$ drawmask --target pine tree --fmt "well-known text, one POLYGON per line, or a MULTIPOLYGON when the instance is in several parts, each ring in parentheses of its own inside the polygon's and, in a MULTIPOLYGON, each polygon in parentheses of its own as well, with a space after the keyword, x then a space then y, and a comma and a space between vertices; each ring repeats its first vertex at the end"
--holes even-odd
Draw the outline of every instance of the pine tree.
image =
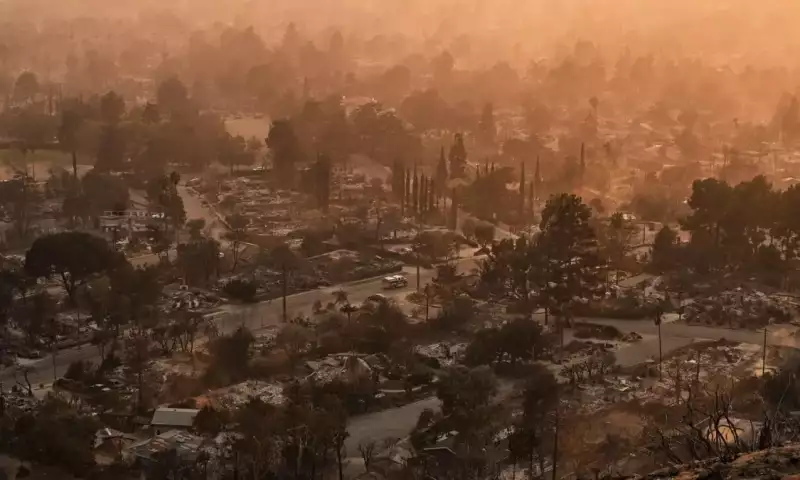
POLYGON ((540 162, 540 158, 541 157, 537 156, 535 171, 534 176, 533 185, 534 199, 538 200, 540 192, 541 183, 540 162))
POLYGON ((450 163, 450 176, 453 178, 463 178, 466 176, 467 158, 467 154, 464 142, 463 134, 457 132, 454 139, 454 144, 450 151, 449 159, 450 163))

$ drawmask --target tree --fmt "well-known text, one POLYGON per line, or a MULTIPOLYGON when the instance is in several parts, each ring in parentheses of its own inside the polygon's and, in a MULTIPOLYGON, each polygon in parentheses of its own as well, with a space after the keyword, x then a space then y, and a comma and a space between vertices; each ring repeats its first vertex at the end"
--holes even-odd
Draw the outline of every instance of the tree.
POLYGON ((265 478, 278 466, 282 451, 282 433, 280 411, 258 399, 252 399, 233 414, 235 436, 231 437, 231 450, 237 452, 233 469, 237 478, 240 472, 255 480, 265 478))
POLYGON ((547 443, 558 433, 554 431, 554 419, 558 405, 558 392, 559 386, 554 376, 546 367, 535 365, 528 373, 529 379, 522 393, 523 413, 516 425, 514 432, 509 439, 509 449, 512 459, 515 463, 521 460, 528 461, 529 475, 534 476, 536 462, 538 459, 538 470, 542 475, 545 470, 546 452, 547 443))
POLYGON ((108 125, 115 125, 119 123, 125 112, 125 102, 122 96, 113 91, 109 91, 100 99, 100 115, 102 120, 108 125))
POLYGON ((72 302, 76 303, 76 288, 94 276, 99 274, 106 273, 125 264, 124 258, 117 252, 102 238, 83 232, 63 232, 44 236, 37 239, 27 253, 25 261, 25 269, 28 274, 37 277, 49 277, 53 275, 58 276, 64 289, 72 302))
POLYGON ((247 239, 247 229, 249 222, 247 218, 239 214, 235 214, 228 219, 229 230, 224 237, 231 243, 231 247, 233 259, 232 271, 235 271, 238 264, 241 244, 247 239))
POLYGON ((295 169, 295 165, 303 159, 303 154, 299 139, 295 131, 293 124, 288 120, 277 120, 272 123, 269 134, 266 140, 266 144, 272 153, 273 166, 278 179, 284 185, 288 186, 294 184, 295 169))
POLYGON ((654 241, 651 258, 651 265, 655 271, 663 273, 674 268, 679 260, 677 255, 678 251, 678 234, 669 227, 665 225, 659 231, 656 235, 654 241))
POLYGON ((492 145, 494 144, 497 132, 495 121, 493 106, 490 102, 484 105, 478 126, 478 139, 485 145, 492 145))
POLYGON ((222 410, 218 410, 211 406, 206 405, 199 411, 194 420, 194 429, 200 434, 215 437, 224 430, 230 420, 228 411, 222 410))
POLYGON ((313 169, 314 185, 313 192, 317 199, 317 205, 324 213, 328 212, 330 202, 332 177, 332 167, 330 158, 326 155, 319 155, 313 169))
POLYGON ((147 125, 152 125, 160 123, 161 119, 161 114, 158 105, 147 101, 142 111, 142 122, 147 125))
POLYGON ((257 293, 257 284, 254 282, 241 279, 233 279, 226 283, 223 289, 229 297, 248 303, 255 301, 255 297, 257 293))
POLYGON ((108 124, 102 128, 97 149, 95 168, 101 171, 117 171, 122 170, 126 159, 127 145, 127 139, 123 131, 118 125, 112 124, 108 124))
POLYGON ((177 263, 183 274, 184 280, 187 284, 198 285, 208 285, 213 277, 219 275, 220 249, 219 243, 213 239, 208 238, 186 244, 177 245, 177 263))
POLYGON ((109 290, 112 294, 112 298, 110 315, 114 318, 115 327, 118 331, 120 326, 130 323, 141 328, 148 319, 153 320, 158 311, 155 307, 161 296, 163 283, 159 277, 159 272, 156 267, 136 268, 129 264, 124 264, 109 273, 109 290))
POLYGON ((93 417, 83 415, 63 400, 54 395, 48 395, 35 409, 22 415, 15 420, 14 435, 11 441, 11 453, 21 459, 63 468, 74 475, 83 476, 95 465, 93 451, 96 431, 100 426, 93 417))
POLYGON ((189 231, 191 241, 198 241, 202 240, 203 236, 203 232, 205 228, 206 224, 205 219, 201 218, 191 219, 186 222, 186 227, 189 231))
POLYGON ((720 245, 724 238, 724 222, 729 212, 733 191, 727 183, 711 178, 703 180, 698 180, 693 183, 692 194, 687 202, 693 213, 682 221, 682 227, 692 233, 691 247, 700 247, 702 239, 708 239, 710 249, 704 252, 711 264, 719 264, 722 259, 720 255, 720 245))
POLYGON ((18 101, 29 103, 33 101, 35 97, 40 91, 40 84, 35 73, 28 71, 21 73, 17 79, 14 86, 14 98, 18 101))
POLYGON ((429 89, 422 91, 417 91, 413 92, 404 99, 400 105, 399 110, 402 117, 413 125, 414 129, 418 132, 424 132, 429 130, 454 126, 453 118, 454 114, 453 110, 442 97, 436 89, 429 89))
POLYGON ((454 143, 449 153, 450 173, 450 178, 463 178, 466 176, 467 158, 467 154, 464 142, 463 134, 457 133, 454 138, 454 143))
POLYGON ((23 302, 17 303, 15 316, 20 328, 25 334, 27 342, 31 346, 36 345, 38 341, 44 338, 50 329, 50 323, 55 316, 57 310, 55 301, 46 291, 33 294, 23 302))
POLYGON ((484 329, 478 332, 474 340, 469 346, 465 354, 466 363, 473 366, 486 365, 493 365, 503 362, 508 362, 511 366, 515 366, 521 361, 535 360, 541 358, 550 346, 546 343, 542 328, 539 324, 526 318, 520 318, 505 323, 502 327, 484 329))
POLYGON ((187 113, 190 107, 190 102, 187 87, 176 77, 170 77, 158 85, 157 97, 158 106, 159 110, 173 117, 187 113))
POLYGON ((251 332, 244 327, 240 327, 230 335, 221 336, 213 340, 209 347, 212 357, 211 363, 205 375, 207 381, 213 385, 228 385, 247 379, 250 372, 249 362, 251 354, 250 350, 255 340, 251 332))
MULTIPOLYGON (((497 428, 496 421, 496 408, 491 401, 496 393, 496 380, 489 369, 483 367, 471 370, 463 367, 453 367, 447 371, 437 386, 437 396, 441 402, 441 417, 426 429, 436 438, 439 434, 456 431, 455 444, 456 452, 463 462, 461 467, 465 470, 482 469, 486 461, 483 453, 493 440, 497 428)), ((458 478, 469 478, 470 474, 464 473, 458 478)))
POLYGON ((21 174, 8 181, 0 182, 0 203, 9 214, 19 241, 24 241, 28 239, 30 233, 30 229, 36 210, 42 200, 42 196, 37 188, 33 179, 25 174, 21 174))
POLYGON ((125 341, 124 362, 134 377, 137 387, 136 412, 142 413, 148 410, 148 406, 145 401, 145 376, 152 364, 153 356, 151 341, 143 328, 139 327, 130 331, 125 341))
POLYGON ((546 262, 541 271, 528 271, 536 274, 535 278, 541 303, 557 312, 561 320, 563 334, 563 322, 571 319, 571 308, 576 301, 585 301, 595 290, 598 284, 598 269, 599 263, 597 238, 591 224, 591 208, 584 204, 579 197, 569 194, 561 194, 550 198, 542 212, 540 227, 542 233, 537 240, 537 246, 540 250, 541 256, 533 257, 542 259, 546 262))
POLYGON ((186 222, 186 213, 184 207, 183 201, 177 189, 180 177, 174 171, 171 175, 162 175, 153 179, 147 183, 146 190, 148 199, 150 204, 162 220, 160 233, 167 244, 171 243, 169 232, 170 226, 175 232, 186 222))
POLYGON ((441 149, 440 156, 435 175, 435 186, 437 201, 446 194, 448 186, 448 181, 449 179, 447 163, 445 156, 444 146, 441 149))

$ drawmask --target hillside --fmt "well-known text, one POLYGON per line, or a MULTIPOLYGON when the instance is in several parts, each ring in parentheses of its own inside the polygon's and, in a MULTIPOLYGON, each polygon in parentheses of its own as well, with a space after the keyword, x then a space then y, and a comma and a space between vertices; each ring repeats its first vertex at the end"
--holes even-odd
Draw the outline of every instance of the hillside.
POLYGON ((681 480, 702 479, 771 479, 800 478, 800 444, 790 444, 783 447, 743 454, 729 460, 721 459, 714 459, 678 466, 661 469, 644 476, 620 477, 615 477, 635 480, 672 478, 681 480))

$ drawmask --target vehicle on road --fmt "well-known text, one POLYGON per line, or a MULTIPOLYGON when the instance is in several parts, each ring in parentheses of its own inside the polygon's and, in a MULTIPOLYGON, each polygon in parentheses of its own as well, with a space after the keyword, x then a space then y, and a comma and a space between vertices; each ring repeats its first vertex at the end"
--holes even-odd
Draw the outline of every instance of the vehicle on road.
POLYGON ((391 275, 383 278, 382 283, 384 290, 394 289, 406 287, 408 283, 407 279, 401 275, 391 275))

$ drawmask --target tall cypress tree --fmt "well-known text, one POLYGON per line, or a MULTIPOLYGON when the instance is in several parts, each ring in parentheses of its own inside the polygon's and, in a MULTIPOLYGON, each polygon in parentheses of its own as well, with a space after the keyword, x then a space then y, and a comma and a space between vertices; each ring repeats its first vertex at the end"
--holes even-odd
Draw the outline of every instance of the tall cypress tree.
POLYGON ((520 184, 519 189, 520 203, 519 210, 520 220, 525 214, 525 205, 526 201, 525 192, 525 182, 526 184, 525 176, 526 178, 525 171, 525 163, 524 160, 521 164, 520 184))
POLYGON ((467 154, 464 142, 463 134, 457 133, 454 138, 454 143, 450 151, 449 159, 450 161, 450 178, 463 178, 466 176, 467 158, 467 154))
POLYGON ((428 198, 428 211, 431 212, 435 211, 436 207, 436 195, 434 185, 432 185, 430 189, 429 187, 428 198))
POLYGON ((458 203, 457 192, 454 187, 451 191, 451 228, 454 230, 458 228, 458 203))
POLYGON ((534 181, 531 181, 529 185, 528 193, 529 201, 529 206, 531 214, 535 213, 535 198, 534 181))
POLYGON ((419 215, 419 178, 417 174, 416 167, 415 165, 414 172, 412 192, 412 199, 413 211, 415 215, 419 215))
POLYGON ((407 169, 405 169, 404 182, 404 192, 403 203, 407 210, 410 205, 411 183, 411 172, 407 169))
POLYGON ((424 214, 427 212, 427 195, 428 184, 427 177, 423 174, 421 177, 421 188, 419 201, 420 205, 420 212, 424 214))
POLYGON ((435 175, 436 193, 438 199, 444 196, 447 188, 448 176, 447 160, 446 160, 444 147, 441 147, 440 156, 435 175))
POLYGON ((393 194, 398 201, 402 200, 404 187, 404 169, 401 161, 398 159, 394 161, 392 169, 392 186, 393 194))

